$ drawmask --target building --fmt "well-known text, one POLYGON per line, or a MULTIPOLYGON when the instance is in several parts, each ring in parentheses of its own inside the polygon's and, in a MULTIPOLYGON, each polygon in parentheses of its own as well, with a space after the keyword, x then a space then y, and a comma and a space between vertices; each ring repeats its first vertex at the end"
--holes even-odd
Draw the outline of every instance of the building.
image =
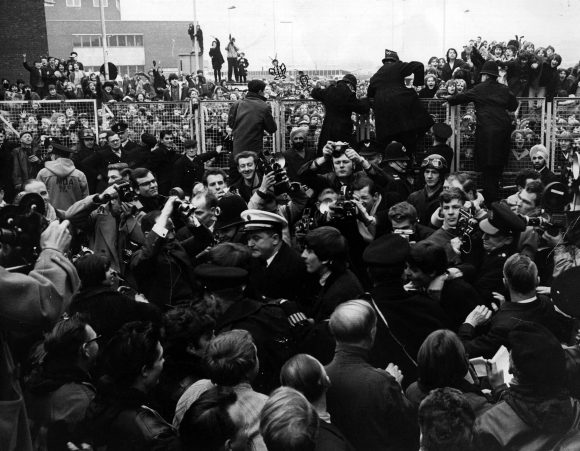
POLYGON ((3 62, 0 76, 14 82, 18 79, 29 80, 29 74, 22 65, 22 55, 26 53, 31 65, 41 54, 46 54, 48 48, 44 6, 42 2, 35 0, 0 0, 0 52, 3 62))
MULTIPOLYGON (((148 70, 152 65, 152 61, 160 61, 164 68, 174 70, 178 69, 179 54, 188 53, 192 50, 191 41, 187 33, 189 21, 176 22, 160 21, 123 21, 120 0, 103 0, 104 5, 108 46, 108 60, 118 67, 120 75, 131 74, 148 70)), ((103 54, 99 0, 55 0, 51 2, 45 2, 46 25, 48 37, 48 49, 51 56, 68 58, 70 52, 76 51, 86 71, 97 71, 103 63, 103 54)))

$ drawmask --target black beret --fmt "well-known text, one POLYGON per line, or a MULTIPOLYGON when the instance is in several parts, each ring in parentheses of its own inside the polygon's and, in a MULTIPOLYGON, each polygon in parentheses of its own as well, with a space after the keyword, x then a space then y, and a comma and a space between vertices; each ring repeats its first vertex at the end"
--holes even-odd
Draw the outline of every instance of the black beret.
POLYGON ((249 272, 243 268, 222 266, 208 263, 199 265, 194 269, 194 273, 202 285, 209 290, 216 290, 241 286, 247 281, 249 272))
POLYGON ((375 267, 388 266, 395 266, 403 264, 406 260, 410 252, 410 246, 408 240, 396 234, 387 234, 371 242, 366 248, 363 254, 363 260, 366 265, 375 267))
POLYGON ((538 389, 562 388, 566 381, 566 357, 559 341, 549 330, 540 324, 522 321, 512 329, 508 336, 508 340, 511 347, 511 355, 514 366, 520 375, 520 383, 530 383, 538 386, 538 389))

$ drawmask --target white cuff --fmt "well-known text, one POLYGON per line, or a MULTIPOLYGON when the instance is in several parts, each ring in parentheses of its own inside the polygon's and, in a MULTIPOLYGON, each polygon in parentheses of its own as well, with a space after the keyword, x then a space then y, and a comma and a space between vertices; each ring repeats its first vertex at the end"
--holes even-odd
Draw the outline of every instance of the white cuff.
POLYGON ((168 233, 168 229, 167 229, 159 224, 157 223, 152 227, 152 231, 162 238, 166 238, 166 237, 168 233))

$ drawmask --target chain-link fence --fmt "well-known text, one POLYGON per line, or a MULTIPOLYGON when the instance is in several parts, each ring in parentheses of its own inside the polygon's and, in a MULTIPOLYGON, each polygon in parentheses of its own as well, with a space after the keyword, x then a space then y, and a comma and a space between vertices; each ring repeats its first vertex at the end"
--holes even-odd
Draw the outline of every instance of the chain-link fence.
POLYGON ((298 127, 305 127, 308 131, 306 137, 305 144, 307 149, 316 149, 325 115, 325 109, 321 102, 313 100, 295 99, 297 100, 282 100, 278 102, 279 106, 278 111, 278 130, 282 146, 280 150, 285 150, 291 148, 290 138, 290 134, 293 128, 298 127))
POLYGON ((159 133, 164 130, 170 130, 174 137, 174 141, 179 151, 183 151, 183 142, 196 136, 195 129, 195 113, 192 109, 192 104, 188 101, 182 102, 134 102, 128 103, 120 102, 103 105, 101 116, 103 129, 108 129, 116 123, 121 122, 128 124, 129 138, 139 143, 142 133, 149 133, 159 140, 159 133))
POLYGON ((551 160, 552 169, 558 172, 566 170, 570 163, 572 152, 580 152, 580 98, 575 97, 573 98, 555 98, 553 101, 553 108, 550 119, 548 122, 550 127, 548 135, 548 139, 551 145, 553 158, 551 160))
POLYGON ((84 128, 90 128, 97 132, 97 113, 95 100, 81 100, 49 101, 44 100, 40 101, 0 101, 0 127, 6 131, 6 137, 8 141, 18 142, 20 134, 24 132, 30 132, 33 136, 33 144, 38 150, 44 158, 46 152, 44 145, 46 138, 57 138, 63 144, 73 148, 79 141, 79 131, 84 128))

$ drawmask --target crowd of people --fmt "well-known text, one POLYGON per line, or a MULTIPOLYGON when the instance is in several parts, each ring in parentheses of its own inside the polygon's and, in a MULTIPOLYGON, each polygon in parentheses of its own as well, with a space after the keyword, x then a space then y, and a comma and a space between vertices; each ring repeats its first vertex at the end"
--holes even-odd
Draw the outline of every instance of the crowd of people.
MULTIPOLYGON (((473 137, 473 158, 484 176, 480 185, 472 173, 452 171, 451 127, 432 115, 416 88, 437 69, 401 60, 396 52, 386 49, 381 68, 364 84, 350 73, 335 83, 310 86, 307 92, 319 104, 298 98, 283 111, 288 141, 283 153, 271 153, 268 138, 278 130, 266 94, 278 86, 251 79, 239 99, 223 105, 214 124, 205 110, 209 126, 217 125, 215 140, 201 153, 183 100, 202 93, 171 75, 155 108, 157 121, 129 103, 111 101, 121 87, 95 81, 105 111, 98 136, 89 120, 73 108, 45 139, 46 157, 35 150, 34 115, 21 110, 0 128, 0 363, 1 397, 0 448, 10 450, 296 450, 565 450, 580 447, 580 348, 578 343, 580 311, 575 302, 580 251, 578 160, 571 132, 555 173, 550 170, 550 154, 537 140, 538 126, 529 120, 536 106, 518 99, 505 83, 500 52, 476 40, 466 48, 462 64, 455 58, 435 76, 450 79, 466 72, 466 90, 444 98, 451 105, 475 104, 476 128, 465 119, 460 132, 473 137), (514 192, 500 189, 499 180, 513 153, 519 163, 514 192), (353 131, 353 114, 372 116, 376 132, 361 141, 353 131)), ((566 104, 568 118, 560 134, 568 133, 575 104, 566 104)), ((154 80, 163 75, 156 63, 154 80)))

